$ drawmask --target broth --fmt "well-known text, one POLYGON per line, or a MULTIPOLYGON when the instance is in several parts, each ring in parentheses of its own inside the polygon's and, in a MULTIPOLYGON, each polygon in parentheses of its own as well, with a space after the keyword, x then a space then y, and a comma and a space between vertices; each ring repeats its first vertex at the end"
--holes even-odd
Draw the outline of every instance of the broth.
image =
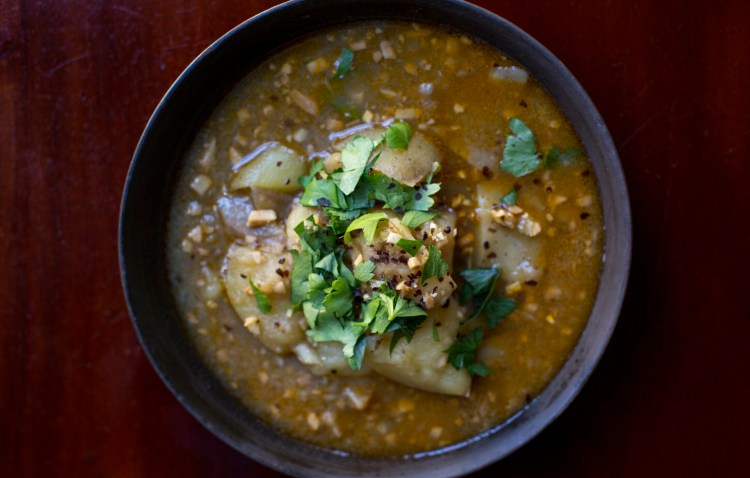
MULTIPOLYGON (((465 440, 507 420, 539 394, 567 359, 585 325, 596 295, 602 258, 602 219, 595 176, 585 155, 559 158, 556 164, 517 178, 497 167, 510 134, 509 121, 518 117, 533 133, 540 156, 556 147, 565 152, 581 146, 572 128, 550 95, 518 65, 490 46, 439 27, 393 22, 381 22, 355 25, 314 36, 268 58, 236 86, 207 121, 190 150, 173 199, 167 248, 171 282, 179 308, 198 350, 230 390, 255 413, 288 435, 325 447, 368 456, 404 455, 439 448, 465 440), (256 149, 273 141, 305 158, 305 166, 334 152, 332 136, 359 125, 389 125, 394 118, 410 124, 415 137, 427 138, 443 158, 434 180, 442 184, 434 207, 455 217, 455 247, 450 271, 460 287, 464 285, 457 271, 512 261, 495 252, 496 243, 529 248, 527 264, 502 272, 495 291, 517 301, 517 307, 494 330, 487 329, 476 359, 492 371, 487 377, 473 376, 469 396, 431 392, 409 387, 373 372, 361 376, 339 368, 319 375, 300 362, 296 353, 277 353, 261 343, 230 301, 222 281, 227 253, 234 244, 264 243, 262 254, 287 254, 285 245, 278 243, 288 209, 276 195, 260 198, 243 189, 231 189, 238 169, 256 149), (516 189, 518 207, 534 221, 524 235, 517 224, 506 230, 496 216, 503 196, 516 189), (278 219, 250 229, 244 224, 251 210, 272 210, 279 203, 278 219), (352 68, 338 79, 343 49, 353 51, 352 68), (269 201, 270 207, 259 208, 252 199, 269 201)), ((450 314, 470 315, 470 305, 458 306, 458 291, 453 292, 450 314)), ((292 267, 285 260, 280 278, 292 267)), ((277 195, 299 196, 299 191, 277 195)))

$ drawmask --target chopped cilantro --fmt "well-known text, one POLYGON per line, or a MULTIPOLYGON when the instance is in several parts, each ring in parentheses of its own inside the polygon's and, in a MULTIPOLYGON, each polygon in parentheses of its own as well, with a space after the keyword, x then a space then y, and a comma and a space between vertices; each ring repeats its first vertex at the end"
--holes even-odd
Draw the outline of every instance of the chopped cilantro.
POLYGON ((397 246, 401 248, 405 251, 411 256, 415 256, 422 246, 423 244, 420 240, 409 240, 401 238, 396 243, 397 246))
POLYGON ((432 328, 432 337, 435 342, 440 342, 441 339, 440 338, 437 326, 433 321, 432 328))
POLYGON ((313 215, 309 217, 296 226, 294 230, 298 235, 300 239, 300 243, 303 251, 311 251, 316 257, 322 251, 328 251, 333 249, 336 244, 336 238, 329 229, 315 225, 313 215))
POLYGON ((347 48, 343 48, 341 53, 339 57, 334 64, 336 68, 335 76, 340 79, 341 79, 351 70, 353 61, 354 55, 353 51, 347 48))
POLYGON ((431 243, 428 248, 429 254, 428 258, 423 267, 421 278, 421 283, 424 284, 426 280, 432 277, 443 277, 448 271, 448 265, 443 258, 438 248, 431 243))
POLYGON ((330 253, 317 262, 314 266, 316 269, 320 269, 327 272, 332 275, 338 277, 338 261, 334 253, 330 253))
POLYGON ((499 270, 496 268, 476 268, 474 269, 466 269, 460 272, 461 277, 466 281, 462 290, 468 290, 468 298, 461 297, 461 304, 466 303, 469 298, 476 296, 482 296, 492 292, 496 280, 499 275, 499 270))
POLYGON ((351 232, 360 229, 362 229, 367 244, 371 244, 374 238, 379 222, 388 219, 388 215, 383 212, 379 212, 375 213, 369 213, 361 216, 354 220, 345 231, 344 238, 345 243, 351 243, 351 232))
POLYGON ((355 267, 354 273, 354 277, 359 281, 365 283, 370 281, 374 276, 373 272, 375 268, 375 263, 368 260, 362 262, 355 267))
POLYGON ((337 183, 340 190, 346 195, 351 194, 355 189, 370 160, 370 156, 375 148, 375 144, 371 139, 360 136, 355 136, 355 138, 345 146, 342 152, 343 173, 341 174, 337 183))
POLYGON ((354 347, 352 356, 347 358, 348 363, 350 367, 354 370, 360 370, 362 365, 363 360, 366 347, 366 338, 364 335, 360 335, 354 347))
POLYGON ((353 291, 344 277, 338 277, 331 285, 330 291, 326 295, 323 304, 328 312, 332 313, 335 317, 342 317, 351 311, 353 299, 353 291))
POLYGON ((304 301, 308 296, 309 291, 308 282, 308 278, 313 270, 313 265, 312 254, 308 251, 300 251, 292 250, 291 252, 293 259, 293 268, 290 276, 291 292, 291 303, 296 306, 304 301))
POLYGON ((476 354, 481 344, 483 336, 483 327, 477 327, 464 336, 456 340, 449 348, 444 351, 448 354, 448 362, 458 370, 465 367, 470 374, 485 376, 489 374, 490 370, 482 364, 474 361, 476 354))
POLYGON ((507 137, 503 153, 503 158, 500 164, 500 168, 516 177, 525 176, 537 170, 541 164, 536 146, 536 140, 532 131, 528 128, 524 122, 517 118, 511 118, 510 123, 510 128, 513 134, 507 137))
POLYGON ((507 206, 512 206, 516 204, 517 202, 517 191, 514 187, 513 189, 501 198, 501 203, 507 206))
POLYGON ((322 171, 325 162, 321 159, 313 163, 311 167, 308 175, 299 176, 298 181, 302 186, 306 188, 309 183, 314 179, 318 172, 322 171))
POLYGON ((408 123, 402 122, 393 122, 388 128, 385 134, 386 145, 390 148, 397 149, 407 149, 410 140, 412 136, 412 128, 408 123))
POLYGON ((482 311, 487 321, 487 324, 490 329, 494 329, 504 318, 516 309, 517 303, 512 299, 501 296, 495 296, 488 300, 482 311))
POLYGON ((412 228, 416 228, 439 215, 439 212, 431 211, 426 211, 408 210, 404 215, 401 222, 404 226, 412 228))
POLYGON ((494 328, 509 314, 516 308, 516 302, 512 299, 500 296, 493 296, 495 285, 500 275, 500 270, 496 268, 463 269, 460 274, 466 282, 459 293, 459 301, 463 304, 471 300, 474 305, 474 312, 469 318, 464 320, 463 323, 473 320, 482 315, 486 318, 489 328, 494 328))
POLYGON ((248 278, 249 283, 253 293, 256 299, 256 303, 259 310, 263 313, 268 313, 271 311, 272 307, 271 303, 269 299, 266 294, 256 287, 251 278, 248 278))

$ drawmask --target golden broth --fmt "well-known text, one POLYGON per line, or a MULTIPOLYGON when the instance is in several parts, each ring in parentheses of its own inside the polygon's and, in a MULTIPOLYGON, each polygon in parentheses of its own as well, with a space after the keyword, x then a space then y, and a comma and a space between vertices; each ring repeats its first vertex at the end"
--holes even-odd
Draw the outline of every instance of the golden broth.
MULTIPOLYGON (((498 169, 510 117, 520 117, 535 134, 539 149, 581 147, 574 131, 547 92, 530 76, 525 82, 519 66, 489 46, 439 28, 401 23, 383 22, 355 26, 311 37, 263 62, 238 84, 211 116, 194 142, 175 193, 170 221, 168 249, 171 281, 179 305, 198 350, 227 386, 252 411, 287 434, 321 446, 364 455, 399 455, 434 449, 464 440, 508 419, 536 396, 563 365, 584 327, 596 293, 602 254, 602 220, 595 178, 587 160, 582 157, 517 179, 498 169), (515 185, 518 189, 518 203, 541 224, 538 260, 544 271, 537 280, 517 284, 511 289, 520 306, 487 336, 477 357, 493 371, 487 378, 474 377, 470 397, 454 397, 419 391, 374 374, 360 377, 315 376, 292 355, 278 355, 262 346, 245 328, 222 290, 220 277, 223 259, 230 244, 244 237, 224 223, 217 203, 226 196, 233 163, 264 143, 277 140, 309 156, 330 146, 329 134, 365 122, 377 122, 399 117, 438 143, 445 157, 436 180, 442 183, 439 201, 457 211, 459 235, 452 269, 476 266, 477 246, 469 240, 463 247, 460 236, 476 229, 477 183, 496 192, 496 202, 515 185), (354 51, 353 68, 342 81, 332 81, 335 62, 344 47, 354 51), (316 104, 311 114, 291 97, 296 90, 316 104), (492 78, 495 70, 512 74, 512 79, 492 78)), ((502 280, 502 289, 512 285, 502 280)))

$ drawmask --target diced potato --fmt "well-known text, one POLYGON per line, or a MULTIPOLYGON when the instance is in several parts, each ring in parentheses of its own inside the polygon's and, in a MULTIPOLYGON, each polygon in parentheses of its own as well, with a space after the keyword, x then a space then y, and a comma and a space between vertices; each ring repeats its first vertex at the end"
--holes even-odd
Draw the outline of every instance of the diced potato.
POLYGON ((234 191, 239 189, 259 187, 280 193, 293 193, 302 189, 297 179, 306 172, 303 157, 291 149, 276 142, 271 142, 262 145, 244 159, 239 165, 230 184, 230 190, 234 191))
MULTIPOLYGON (((419 132, 414 133, 406 150, 385 148, 374 165, 373 170, 380 172, 408 186, 414 186, 429 174, 435 162, 440 163, 442 159, 441 153, 437 148, 426 136, 419 132)), ((357 135, 367 137, 378 143, 386 129, 382 126, 374 125, 366 129, 361 127, 350 130, 348 134, 338 135, 339 139, 333 143, 333 147, 341 151, 351 138, 357 135)))
POLYGON ((301 205, 298 200, 295 200, 292 205, 286 220, 285 230, 286 232, 286 242, 288 249, 299 249, 300 246, 299 237, 294 230, 300 223, 309 217, 312 216, 319 218, 322 216, 322 212, 318 209, 311 208, 301 205))
MULTIPOLYGON (((477 185, 477 199, 478 207, 476 211, 477 223, 472 261, 472 267, 488 267, 496 264, 501 268, 503 280, 508 283, 519 281, 537 280, 542 272, 543 265, 539 256, 540 241, 538 237, 528 237, 517 230, 504 227, 495 222, 491 213, 493 204, 497 204, 500 193, 495 183, 487 182, 477 185)), ((509 186, 500 190, 506 191, 513 186, 509 186)))
POLYGON ((342 351, 343 345, 337 342, 324 342, 312 343, 305 341, 294 346, 293 350, 300 362, 308 366, 312 373, 318 375, 326 375, 333 374, 346 376, 357 375, 364 375, 370 372, 370 368, 365 365, 359 370, 355 370, 350 367, 347 360, 342 351))
POLYGON ((389 350, 390 346, 390 337, 369 337, 365 362, 371 366, 373 370, 393 380, 408 386, 431 392, 462 396, 468 396, 470 390, 471 378, 465 369, 457 370, 447 362, 447 354, 443 351, 455 342, 459 327, 458 306, 454 300, 447 308, 438 308, 433 310, 408 344, 404 338, 400 341, 391 354, 389 350), (434 341, 432 327, 439 323, 437 330, 440 341, 434 341))
MULTIPOLYGON (((278 284, 284 284, 288 292, 288 281, 281 277, 275 270, 289 270, 291 266, 291 256, 287 253, 283 253, 283 248, 268 246, 263 242, 257 249, 236 244, 230 246, 222 269, 224 283, 230 302, 243 324, 248 318, 257 317, 258 321, 251 324, 253 327, 257 326, 257 338, 268 348, 278 353, 289 352, 293 346, 307 339, 300 325, 304 319, 300 313, 287 314, 291 307, 288 293, 278 293, 278 284), (250 277, 257 287, 268 295, 273 309, 267 314, 261 313, 256 304, 256 299, 248 291, 250 277), (283 258, 284 265, 278 262, 283 258)), ((267 241, 277 243, 283 240, 281 236, 267 241)))
MULTIPOLYGON (((414 231, 402 225, 397 214, 391 210, 382 210, 390 218, 386 226, 385 220, 371 244, 367 244, 362 235, 355 233, 349 251, 349 257, 353 264, 360 260, 369 260, 376 257, 374 274, 376 278, 385 280, 395 284, 400 295, 405 298, 411 299, 428 310, 443 305, 455 290, 456 284, 449 273, 441 278, 434 277, 427 280, 422 284, 415 274, 422 269, 429 255, 427 247, 422 247, 414 258, 395 244, 400 236, 408 240, 422 240, 426 246, 431 243, 438 248, 452 271, 452 260, 455 241, 452 233, 448 234, 444 232, 447 227, 455 228, 455 213, 445 210, 437 217, 414 231)), ((367 293, 373 292, 371 284, 363 284, 363 291, 367 293)))

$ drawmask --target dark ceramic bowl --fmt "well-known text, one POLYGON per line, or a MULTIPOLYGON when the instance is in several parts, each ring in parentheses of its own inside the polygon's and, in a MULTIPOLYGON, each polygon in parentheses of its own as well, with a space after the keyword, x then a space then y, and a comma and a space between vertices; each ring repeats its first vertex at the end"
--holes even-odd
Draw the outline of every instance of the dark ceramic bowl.
POLYGON ((181 403, 206 427, 236 449, 259 462, 291 475, 310 476, 453 476, 467 473, 504 457, 534 437, 566 408, 587 380, 607 344, 619 314, 628 275, 631 246, 631 226, 627 190, 615 147, 600 115, 576 79, 548 50, 508 21, 475 6, 455 0, 307 0, 289 2, 246 21, 213 44, 184 71, 164 97, 149 122, 137 148, 129 173, 122 203, 119 244, 122 280, 135 329, 156 370, 181 403), (166 226, 172 191, 186 152, 201 125, 220 100, 247 72, 272 53, 309 34, 341 24, 374 19, 396 19, 444 25, 486 41, 519 62, 546 87, 565 112, 587 150, 598 180, 605 219, 605 257, 597 299, 585 330, 567 362, 542 393, 520 413, 504 423, 469 440, 450 447, 412 456, 386 459, 361 458, 317 447, 286 437, 254 416, 222 386, 194 349, 179 316, 167 277, 166 251, 166 226))

